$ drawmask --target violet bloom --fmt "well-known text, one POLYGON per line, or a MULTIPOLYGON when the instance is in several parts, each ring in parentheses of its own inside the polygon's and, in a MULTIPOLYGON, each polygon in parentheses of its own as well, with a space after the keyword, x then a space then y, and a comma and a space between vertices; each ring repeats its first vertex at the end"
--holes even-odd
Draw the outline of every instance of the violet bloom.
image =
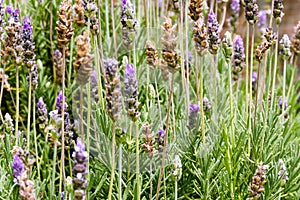
POLYGON ((20 158, 18 154, 16 154, 13 158, 13 162, 12 166, 13 168, 13 172, 14 182, 19 183, 19 179, 21 174, 24 170, 24 164, 22 160, 20 158))
POLYGON ((12 6, 10 5, 9 4, 6 8, 7 13, 10 15, 8 19, 9 22, 12 18, 13 19, 15 23, 19 22, 18 15, 18 9, 14 10, 12 6))
POLYGON ((41 131, 43 131, 48 124, 48 113, 46 105, 44 102, 42 97, 40 97, 37 104, 38 106, 38 124, 41 131))
POLYGON ((267 15, 265 10, 262 10, 258 12, 258 20, 257 24, 259 29, 263 34, 264 32, 267 27, 267 15))
POLYGON ((125 105, 127 112, 128 115, 132 121, 136 121, 139 118, 140 114, 138 110, 139 103, 138 100, 138 87, 135 73, 133 64, 127 64, 124 74, 124 93, 123 91, 124 97, 125 105))
POLYGON ((257 72, 253 71, 252 74, 252 89, 253 93, 256 92, 257 84, 257 72))
POLYGON ((137 22, 133 5, 130 0, 124 0, 122 1, 121 18, 122 28, 123 42, 125 46, 129 49, 131 49, 133 45, 134 40, 136 36, 136 30, 137 22))
POLYGON ((158 131, 158 136, 156 140, 156 142, 158 146, 158 148, 157 148, 160 153, 162 153, 164 149, 164 142, 166 134, 166 132, 162 129, 158 131))
POLYGON ((189 123, 188 127, 190 130, 196 127, 196 125, 199 109, 200 111, 200 106, 196 104, 191 104, 189 110, 190 110, 189 113, 189 123))
POLYGON ((233 55, 232 66, 233 69, 232 72, 234 76, 233 77, 234 80, 238 80, 239 74, 243 69, 245 66, 245 61, 244 44, 242 38, 238 35, 234 43, 233 55))
POLYGON ((76 144, 74 148, 74 151, 72 155, 74 163, 73 172, 73 183, 74 193, 75 199, 86 199, 86 194, 87 182, 86 175, 88 174, 87 165, 88 159, 88 154, 85 150, 85 148, 84 144, 81 139, 82 138, 77 138, 77 140, 76 144))
POLYGON ((219 24, 216 18, 216 17, 215 13, 211 10, 209 14, 208 15, 208 21, 207 25, 209 41, 209 50, 211 54, 217 54, 219 47, 220 43, 219 32, 219 24))
POLYGON ((3 35, 5 27, 5 22, 6 24, 5 20, 3 2, 3 0, 1 0, 0 3, 0 39, 2 40, 3 35))
POLYGON ((236 27, 238 23, 238 21, 240 10, 240 0, 232 0, 231 5, 230 3, 231 12, 231 16, 229 20, 230 24, 233 29, 234 32, 236 32, 236 27))
POLYGON ((63 99, 64 97, 65 102, 64 106, 64 110, 66 113, 67 109, 68 106, 66 102, 66 98, 65 95, 63 98, 62 92, 63 91, 59 91, 56 99, 56 108, 60 114, 62 111, 62 105, 63 99))

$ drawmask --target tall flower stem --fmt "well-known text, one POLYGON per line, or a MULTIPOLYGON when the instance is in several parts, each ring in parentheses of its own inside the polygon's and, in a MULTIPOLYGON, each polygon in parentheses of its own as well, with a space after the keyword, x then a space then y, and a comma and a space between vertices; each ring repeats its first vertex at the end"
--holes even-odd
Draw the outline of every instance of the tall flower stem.
MULTIPOLYGON (((98 51, 99 51, 98 46, 97 37, 94 37, 94 41, 95 55, 95 59, 97 75, 98 93, 101 107, 104 111, 105 108, 103 99, 104 99, 103 96, 103 92, 101 77, 100 61, 100 57, 98 51)), ((102 69, 102 73, 104 74, 104 69, 102 69)), ((103 67, 103 64, 102 65, 103 67)))
POLYGON ((119 185, 118 183, 119 189, 118 194, 119 194, 118 196, 119 200, 122 200, 122 143, 120 143, 119 146, 119 159, 118 163, 119 169, 119 185))
MULTIPOLYGON (((53 161, 52 166, 52 178, 51 183, 52 181, 50 192, 51 190, 51 199, 56 199, 55 196, 56 198, 55 191, 55 181, 56 167, 57 151, 57 138, 55 138, 54 143, 53 161)), ((56 135, 55 137, 57 137, 56 135)))
MULTIPOLYGON (((286 112, 285 111, 285 107, 284 105, 287 100, 286 97, 286 70, 287 60, 288 59, 284 58, 283 74, 283 85, 282 100, 282 113, 286 112)), ((284 119, 284 116, 283 117, 284 119)))
POLYGON ((114 0, 111 0, 111 14, 112 26, 113 40, 114 44, 113 42, 114 52, 114 57, 117 58, 117 45, 116 36, 115 25, 114 12, 115 14, 114 7, 114 0))
POLYGON ((62 117, 61 136, 62 140, 61 151, 61 161, 60 172, 59 191, 60 195, 62 191, 63 182, 65 182, 65 162, 64 164, 65 158, 65 131, 64 133, 65 125, 64 123, 65 119, 65 81, 65 75, 66 57, 66 50, 64 46, 62 50, 63 55, 63 59, 62 74, 62 111, 61 115, 62 117))
POLYGON ((79 107, 80 111, 80 134, 82 139, 84 140, 84 127, 83 120, 84 122, 83 109, 83 87, 84 86, 80 85, 80 109, 79 107))
MULTIPOLYGON (((0 95, 0 107, 1 119, 2 123, 4 123, 4 119, 3 118, 1 106, 2 104, 3 93, 4 87, 4 83, 3 82, 4 82, 3 80, 1 86, 0 95)), ((4 76, 5 76, 5 64, 3 67, 2 76, 2 81, 4 76)), ((1 59, 0 57, 0 61, 1 63, 1 59)), ((0 49, 1 51, 1 47, 0 49)))
POLYGON ((231 66, 228 61, 227 66, 228 64, 228 75, 229 79, 228 82, 230 89, 229 87, 230 92, 229 96, 230 102, 230 125, 231 139, 231 143, 232 147, 235 147, 235 138, 233 124, 234 117, 233 104, 233 95, 232 86, 233 88, 232 83, 232 78, 231 73, 232 75, 232 70, 231 66))
POLYGON ((18 146, 19 139, 18 135, 18 131, 19 115, 19 91, 20 93, 19 88, 19 66, 16 66, 16 112, 15 127, 15 132, 16 142, 16 146, 18 146))
POLYGON ((116 141, 115 126, 115 122, 113 122, 112 127, 112 143, 111 160, 111 172, 110 183, 108 196, 108 200, 111 200, 112 199, 112 195, 113 185, 115 174, 115 155, 116 141))
POLYGON ((291 78, 288 90, 287 97, 286 96, 287 102, 290 96, 293 85, 294 80, 295 76, 295 71, 297 67, 296 63, 297 59, 297 55, 295 58, 295 63, 293 64, 292 75, 291 73, 291 78))
MULTIPOLYGON (((28 102, 28 111, 27 126, 27 148, 28 152, 30 148, 30 130, 31 122, 30 124, 31 114, 31 101, 32 85, 32 75, 33 74, 29 73, 29 92, 28 97, 29 95, 28 102)), ((34 125, 35 127, 35 123, 33 123, 34 125)))
POLYGON ((256 117, 257 113, 258 101, 260 93, 259 91, 260 85, 260 80, 261 62, 259 62, 257 77, 256 90, 255 104, 254 113, 254 127, 253 125, 255 133, 257 132, 256 125, 257 119, 257 115, 256 117))
MULTIPOLYGON (((271 110, 273 110, 274 100, 275 91, 276 75, 277 70, 278 54, 278 36, 276 39, 275 50, 275 52, 274 65, 272 81, 271 99, 271 110)), ((277 24, 277 37, 279 33, 279 27, 277 24)))
POLYGON ((175 184, 175 200, 179 199, 178 198, 178 182, 176 179, 175 184))
POLYGON ((139 136, 138 125, 138 121, 136 121, 134 125, 135 129, 135 133, 136 145, 136 173, 137 187, 137 191, 136 198, 134 199, 140 200, 140 191, 141 187, 140 182, 140 173, 139 156, 139 136))
POLYGON ((165 162, 167 146, 169 125, 170 112, 172 99, 173 99, 174 79, 174 73, 172 73, 171 83, 171 87, 169 96, 168 107, 167 113, 166 126, 166 136, 164 138, 164 149, 162 157, 162 164, 160 170, 160 174, 159 176, 157 189, 156 196, 156 200, 157 200, 159 199, 159 195, 161 183, 162 177, 163 179, 164 172, 165 162))
MULTIPOLYGON (((249 95, 249 80, 251 83, 251 77, 249 77, 249 23, 247 23, 246 36, 246 95, 246 117, 248 126, 247 128, 249 127, 249 123, 248 125, 250 119, 249 110, 249 99, 248 101, 249 95)), ((250 155, 251 149, 251 137, 248 131, 248 155, 250 155)))
POLYGON ((40 168, 39 160, 38 151, 37 139, 36 122, 36 103, 35 92, 34 90, 32 95, 33 97, 33 126, 34 138, 35 152, 36 156, 36 160, 38 175, 39 181, 41 181, 40 168))

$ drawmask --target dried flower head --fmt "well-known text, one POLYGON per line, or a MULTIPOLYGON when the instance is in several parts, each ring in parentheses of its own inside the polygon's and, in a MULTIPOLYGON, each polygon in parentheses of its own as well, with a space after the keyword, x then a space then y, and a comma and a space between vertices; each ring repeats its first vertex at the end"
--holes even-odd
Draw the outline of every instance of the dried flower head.
POLYGON ((180 69, 179 62, 180 57, 179 57, 178 53, 175 49, 177 45, 177 38, 175 34, 175 31, 176 25, 173 26, 172 24, 172 20, 170 18, 166 17, 165 16, 165 20, 162 26, 163 31, 163 35, 161 39, 162 47, 162 56, 164 60, 168 67, 168 69, 170 73, 174 73, 180 69))
POLYGON ((294 36, 292 40, 292 51, 293 51, 295 55, 299 55, 300 53, 300 21, 299 21, 295 28, 295 32, 294 36))
POLYGON ((138 87, 135 73, 133 64, 127 64, 126 67, 124 74, 124 93, 123 91, 125 105, 127 112, 127 114, 132 121, 136 121, 139 117, 140 116, 140 112, 138 110, 139 103, 138 100, 138 87))
POLYGON ((261 44, 257 47, 255 54, 256 58, 259 62, 261 62, 263 57, 265 53, 270 47, 276 43, 277 37, 276 33, 273 32, 272 28, 267 28, 264 34, 264 39, 261 44))
POLYGON ((237 81, 239 77, 240 72, 244 69, 246 64, 245 63, 245 59, 244 46, 242 38, 238 35, 235 40, 234 44, 233 55, 232 66, 233 80, 237 81))
POLYGON ((74 19, 77 25, 79 26, 83 26, 85 23, 85 18, 84 11, 83 0, 75 0, 74 8, 75 14, 74 19))
POLYGON ((62 81, 62 77, 64 72, 62 71, 63 67, 63 57, 61 51, 57 49, 57 51, 56 49, 53 56, 55 69, 56 71, 55 70, 56 78, 56 82, 60 82, 62 81))
POLYGON ((250 25, 254 25, 257 22, 258 18, 258 3, 257 5, 256 0, 244 0, 244 4, 245 14, 247 20, 250 25))
POLYGON ((155 44, 151 41, 147 41, 146 44, 146 54, 147 64, 152 67, 155 68, 158 64, 159 60, 158 59, 158 55, 157 51, 155 47, 155 44))
POLYGON ((122 27, 123 41, 124 45, 129 49, 131 49, 133 45, 134 40, 136 36, 136 32, 137 22, 133 5, 130 0, 123 0, 122 3, 121 17, 121 21, 123 28, 122 27))
POLYGON ((252 182, 249 187, 249 192, 250 196, 254 198, 255 199, 259 199, 259 198, 264 190, 264 185, 266 182, 266 172, 269 167, 268 165, 263 165, 263 163, 260 163, 260 164, 254 175, 252 179, 252 182))
POLYGON ((155 144, 154 133, 152 130, 152 125, 147 122, 142 126, 143 133, 142 136, 143 142, 141 146, 141 147, 144 151, 148 153, 148 157, 151 159, 152 158, 154 153, 156 152, 155 148, 155 144))
POLYGON ((204 9, 204 4, 205 0, 191 0, 189 6, 189 16, 190 16, 192 20, 197 21, 202 15, 202 13, 204 9))
POLYGON ((283 4, 283 0, 274 0, 273 16, 276 22, 276 24, 280 24, 282 20, 282 18, 284 15, 283 11, 282 11, 284 7, 283 4))
POLYGON ((8 82, 8 75, 6 75, 3 68, 0 68, 0 81, 2 85, 3 83, 3 88, 7 90, 8 91, 12 90, 11 89, 10 84, 8 82))
POLYGON ((217 54, 219 47, 220 43, 219 32, 219 24, 216 18, 216 17, 215 13, 211 10, 209 14, 208 15, 208 20, 207 24, 208 32, 209 50, 211 54, 217 54))
POLYGON ((90 76, 91 76, 93 69, 93 61, 94 55, 90 54, 91 47, 90 42, 89 34, 86 30, 83 35, 79 35, 76 39, 76 46, 77 44, 76 55, 74 65, 76 73, 76 82, 81 85, 85 85, 88 81, 90 76))
POLYGON ((168 67, 166 61, 162 59, 160 62, 160 64, 161 74, 164 81, 168 81, 169 79, 169 72, 168 67))
POLYGON ((87 164, 88 160, 89 159, 88 154, 85 150, 85 148, 84 144, 81 139, 82 138, 77 138, 77 140, 72 157, 74 162, 73 173, 73 180, 74 194, 74 198, 80 200, 84 200, 86 199, 86 195, 87 181, 86 175, 88 174, 87 164))
POLYGON ((193 40, 195 44, 195 47, 196 51, 199 55, 203 55, 207 53, 208 51, 209 44, 208 42, 208 38, 207 29, 205 24, 202 19, 200 19, 194 23, 193 30, 193 40))
POLYGON ((57 27, 55 28, 57 33, 58 41, 58 49, 62 52, 63 49, 65 49, 67 53, 69 41, 72 37, 74 33, 74 30, 72 26, 71 7, 71 3, 73 3, 69 0, 62 0, 59 9, 59 14, 58 12, 59 19, 57 22, 57 27))
POLYGON ((116 121, 119 117, 122 106, 120 105, 122 105, 120 80, 120 76, 118 74, 118 61, 113 58, 108 58, 104 60, 105 71, 106 83, 106 97, 107 107, 106 109, 110 118, 114 121, 116 121))

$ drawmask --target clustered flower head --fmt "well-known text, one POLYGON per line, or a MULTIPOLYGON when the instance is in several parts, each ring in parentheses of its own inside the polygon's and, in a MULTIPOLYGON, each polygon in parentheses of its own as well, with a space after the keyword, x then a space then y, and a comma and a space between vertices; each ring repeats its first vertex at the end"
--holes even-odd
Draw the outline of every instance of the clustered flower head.
POLYGON ((9 113, 6 113, 4 117, 4 123, 2 124, 3 128, 4 131, 9 134, 10 132, 11 134, 14 130, 14 127, 13 120, 10 115, 9 113))
POLYGON ((264 190, 264 185, 266 182, 266 172, 269 167, 268 165, 263 165, 263 163, 260 163, 260 164, 254 175, 252 179, 252 182, 249 187, 249 193, 252 198, 258 200, 264 190))
POLYGON ((203 111, 206 112, 210 111, 211 109, 211 104, 208 98, 206 97, 204 97, 203 100, 203 111))
POLYGON ((74 20, 78 26, 81 26, 85 24, 85 17, 84 13, 83 0, 75 0, 74 9, 75 13, 74 20))
POLYGON ((300 21, 299 21, 295 28, 295 32, 294 36, 292 40, 292 47, 291 45, 292 51, 293 51, 295 55, 299 55, 300 53, 300 21))
POLYGON ((244 69, 246 64, 245 63, 245 59, 244 46, 242 38, 238 35, 235 40, 234 44, 233 55, 232 66, 233 80, 238 80, 240 72, 244 69))
POLYGON ((267 27, 267 15, 265 10, 260 10, 258 13, 258 18, 257 25, 261 33, 265 33, 264 32, 267 27))
POLYGON ((291 41, 289 39, 288 35, 286 34, 285 33, 280 41, 281 48, 280 51, 281 55, 285 56, 283 57, 285 58, 289 58, 291 55, 291 41))
POLYGON ((192 20, 197 21, 202 15, 202 13, 204 9, 204 2, 206 1, 202 0, 191 0, 189 6, 189 16, 190 16, 192 20))
POLYGON ((164 150, 164 141, 166 136, 166 132, 162 129, 158 131, 158 137, 156 139, 157 149, 159 153, 162 153, 164 150))
POLYGON ((202 19, 200 19, 194 23, 193 30, 193 39, 195 46, 196 51, 199 55, 203 55, 207 53, 208 51, 209 46, 208 39, 207 29, 205 24, 202 19))
POLYGON ((68 48, 68 44, 74 33, 74 29, 72 26, 71 7, 71 1, 69 0, 62 0, 59 9, 59 14, 58 12, 59 20, 57 21, 57 25, 56 29, 58 40, 58 48, 62 53, 62 51, 64 48, 67 53, 68 48))
POLYGON ((136 121, 139 117, 140 116, 140 112, 138 110, 139 103, 138 100, 138 88, 134 67, 132 64, 127 64, 126 67, 124 74, 124 92, 123 90, 125 105, 127 112, 127 114, 132 121, 136 121))
POLYGON ((33 41, 33 36, 32 31, 33 27, 32 26, 31 21, 28 16, 25 16, 24 21, 24 23, 22 29, 22 34, 23 54, 23 61, 24 63, 27 67, 27 71, 30 75, 29 74, 28 79, 31 78, 31 84, 33 89, 36 89, 38 84, 38 73, 37 68, 35 56, 36 58, 36 56, 34 52, 35 48, 35 45, 33 41))
POLYGON ((21 54, 23 50, 21 42, 21 23, 19 22, 19 18, 18 9, 14 10, 12 6, 8 6, 7 5, 6 10, 9 15, 8 21, 8 25, 5 28, 7 36, 2 42, 1 55, 1 59, 3 64, 7 64, 10 62, 20 65, 22 62, 21 54))
POLYGON ((158 55, 155 45, 152 41, 147 41, 146 44, 146 50, 147 64, 150 66, 154 68, 159 64, 158 55))
POLYGON ((107 107, 106 109, 110 118, 114 121, 116 121, 119 117, 122 105, 120 80, 120 76, 118 74, 118 61, 113 58, 108 58, 104 60, 105 71, 106 85, 106 97, 107 107))
POLYGON ((3 36, 5 24, 6 23, 4 17, 4 13, 5 15, 4 11, 3 0, 0 0, 0 37, 1 41, 3 40, 3 36))
POLYGON ((136 36, 136 32, 137 22, 133 5, 130 0, 122 0, 121 20, 121 21, 123 28, 122 27, 123 41, 124 45, 129 49, 131 49, 133 45, 134 40, 136 36))
POLYGON ((198 116, 198 113, 200 109, 200 106, 196 104, 191 104, 189 108, 189 122, 188 127, 190 130, 196 127, 197 120, 198 116))
POLYGON ((217 54, 219 47, 220 43, 219 32, 219 24, 216 18, 216 17, 215 13, 211 10, 209 14, 208 15, 208 20, 207 24, 208 32, 209 50, 211 54, 217 54))
POLYGON ((257 87, 257 79, 258 77, 257 72, 253 71, 252 74, 252 89, 253 95, 256 91, 257 87))
POLYGON ((72 157, 74 162, 73 173, 73 179, 74 195, 74 199, 79 200, 84 200, 86 199, 86 195, 87 181, 86 175, 88 174, 87 164, 88 160, 88 154, 86 150, 85 152, 85 147, 83 142, 82 142, 81 138, 77 138, 77 140, 72 157))
POLYGON ((227 64, 228 63, 232 60, 233 46, 232 37, 230 32, 228 31, 226 31, 224 35, 224 37, 222 41, 223 52, 226 59, 227 64))
POLYGON ((152 130, 152 125, 147 122, 142 126, 143 133, 142 136, 143 142, 141 146, 141 147, 144 151, 148 153, 148 157, 151 159, 156 151, 155 146, 154 132, 152 130))
POLYGON ((256 59, 260 62, 261 62, 263 57, 265 53, 270 47, 276 43, 277 37, 276 33, 273 32, 272 28, 267 28, 264 34, 264 40, 259 46, 258 45, 255 53, 256 59))
POLYGON ((56 71, 55 69, 56 77, 56 82, 60 82, 62 81, 62 77, 64 72, 62 71, 63 63, 63 56, 60 50, 56 49, 53 56, 54 60, 54 64, 56 71))
POLYGON ((43 98, 41 96, 38 100, 37 107, 38 105, 38 118, 37 118, 39 129, 42 131, 40 132, 44 132, 45 129, 48 124, 48 113, 46 105, 44 102, 43 98))
POLYGON ((232 0, 231 5, 230 3, 231 13, 229 20, 231 26, 233 30, 233 32, 236 32, 236 26, 238 25, 238 21, 240 10, 240 0, 232 0))
POLYGON ((282 11, 284 7, 283 4, 283 0, 274 0, 273 16, 275 18, 276 24, 280 24, 282 20, 282 18, 284 15, 283 11, 282 11))
POLYGON ((19 194, 22 200, 35 200, 37 199, 35 193, 35 185, 33 181, 29 180, 30 171, 32 171, 30 169, 34 162, 34 159, 30 156, 28 151, 26 151, 21 148, 15 145, 12 151, 13 157, 13 162, 12 164, 14 181, 19 187, 19 194))
POLYGON ((93 69, 93 61, 94 55, 90 53, 91 48, 89 35, 88 31, 85 31, 83 35, 79 35, 76 40, 77 49, 76 50, 76 54, 77 54, 75 58, 74 65, 76 73, 76 82, 81 85, 85 85, 88 81, 90 76, 91 76, 93 69))
POLYGON ((97 14, 98 8, 94 0, 82 0, 83 4, 85 17, 86 25, 89 26, 90 26, 90 30, 92 34, 95 34, 99 32, 99 21, 97 17, 97 14))
POLYGON ((99 102, 98 86, 98 76, 96 70, 94 70, 91 75, 91 94, 94 99, 95 103, 98 104, 99 102))
POLYGON ((171 171, 172 175, 177 182, 181 177, 182 175, 182 165, 179 155, 175 155, 175 157, 172 164, 172 169, 171 171))
POLYGON ((289 176, 288 178, 288 174, 284 161, 281 159, 279 159, 278 162, 279 168, 280 166, 279 170, 280 169, 278 173, 278 178, 282 178, 282 184, 284 184, 287 180, 288 182, 289 176))
POLYGON ((174 73, 180 69, 179 62, 180 57, 179 57, 178 53, 175 49, 177 45, 177 38, 175 34, 175 31, 176 25, 172 25, 172 21, 170 18, 166 17, 165 16, 165 20, 162 26, 163 31, 163 35, 161 39, 162 47, 162 56, 167 66, 170 73, 174 73))
POLYGON ((247 20, 250 25, 254 25, 257 22, 258 18, 258 3, 257 5, 256 0, 244 0, 244 4, 245 14, 247 20))

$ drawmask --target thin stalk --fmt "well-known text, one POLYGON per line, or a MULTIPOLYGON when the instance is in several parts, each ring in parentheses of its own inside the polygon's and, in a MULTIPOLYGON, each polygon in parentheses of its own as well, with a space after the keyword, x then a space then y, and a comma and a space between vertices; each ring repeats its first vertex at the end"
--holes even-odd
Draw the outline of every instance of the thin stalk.
POLYGON ((18 131, 19 115, 19 91, 20 93, 19 88, 19 66, 16 66, 16 112, 15 127, 15 132, 16 142, 16 146, 18 146, 19 139, 18 135, 18 131))
MULTIPOLYGON (((56 199, 55 196, 56 198, 55 189, 55 179, 56 167, 57 151, 57 138, 55 138, 54 143, 54 150, 53 157, 52 172, 52 177, 51 192, 51 199, 56 199)), ((56 135, 55 137, 57 137, 56 135)))
POLYGON ((175 184, 175 200, 179 199, 178 198, 178 183, 176 179, 175 184))
MULTIPOLYGON (((100 102, 101 107, 104 111, 105 108, 103 99, 102 82, 101 79, 100 62, 99 54, 98 51, 99 53, 97 42, 97 37, 94 38, 94 42, 95 54, 96 54, 95 59, 97 75, 98 79, 97 77, 98 93, 98 94, 100 102)), ((104 74, 104 69, 102 69, 102 73, 104 74)), ((101 53, 101 48, 100 51, 101 53)))
POLYGON ((114 55, 116 59, 117 57, 117 45, 116 36, 115 25, 114 12, 115 14, 114 5, 114 0, 111 0, 111 10, 112 26, 113 39, 114 43, 114 55))
POLYGON ((122 200, 122 144, 119 144, 119 162, 118 160, 119 165, 118 163, 119 169, 119 185, 118 183, 119 187, 119 191, 118 192, 119 196, 119 200, 122 200))
MULTIPOLYGON (((87 152, 89 156, 90 154, 90 138, 91 122, 91 83, 89 80, 88 85, 88 102, 87 119, 87 129, 86 140, 87 152)), ((87 165, 87 170, 89 171, 89 166, 90 162, 88 158, 87 165)), ((89 199, 89 193, 87 193, 87 199, 89 199)), ((88 174, 88 179, 89 181, 90 174, 89 172, 88 174)))
POLYGON ((68 78, 68 86, 71 90, 71 84, 72 68, 73 52, 74 41, 74 37, 72 35, 70 43, 71 44, 70 51, 70 58, 69 63, 68 78))
POLYGON ((112 143, 111 160, 111 172, 110 183, 108 196, 108 200, 111 200, 112 199, 112 195, 113 185, 115 174, 115 155, 116 141, 115 126, 115 122, 113 122, 112 127, 112 143))
POLYGON ((80 132, 81 132, 80 134, 82 139, 84 140, 84 125, 83 120, 84 122, 83 107, 83 87, 84 86, 80 85, 80 109, 79 107, 80 111, 80 132))
MULTIPOLYGON (((158 86, 157 82, 156 73, 153 73, 155 83, 155 87, 157 98, 158 104, 158 108, 160 120, 160 127, 162 127, 162 119, 161 108, 159 94, 158 90, 158 86)), ((158 68, 155 68, 155 72, 157 69, 158 68)))
MULTIPOLYGON (((205 138, 206 140, 205 133, 205 124, 204 120, 205 114, 204 116, 203 99, 203 88, 204 90, 203 85, 204 87, 203 80, 204 73, 203 71, 204 61, 204 57, 202 57, 204 56, 200 57, 200 83, 199 87, 200 91, 200 95, 198 104, 200 105, 201 117, 201 130, 202 140, 204 144, 205 142, 205 138)), ((196 58, 197 60, 197 55, 196 58)), ((197 70, 197 65, 196 68, 197 70)))
POLYGON ((159 195, 161 183, 162 178, 164 174, 164 170, 166 154, 167 146, 168 137, 169 123, 170 114, 171 104, 173 97, 174 79, 174 73, 172 73, 171 86, 169 97, 168 107, 166 123, 166 135, 164 139, 164 149, 162 157, 162 164, 160 169, 160 173, 158 181, 158 183, 156 195, 156 200, 160 199, 159 198, 159 195))
POLYGON ((138 125, 138 121, 136 121, 134 125, 135 125, 135 129, 136 149, 136 172, 137 188, 137 194, 136 199, 139 200, 140 200, 140 191, 141 187, 140 182, 140 173, 139 156, 139 136, 138 125))
MULTIPOLYGON (((106 40, 108 51, 109 53, 110 51, 111 45, 110 47, 111 39, 109 33, 110 33, 109 28, 109 5, 108 0, 105 0, 105 20, 106 24, 105 22, 106 28, 106 40)), ((99 24, 101 24, 100 22, 99 24)))
POLYGON ((150 158, 150 194, 149 199, 152 200, 153 192, 153 187, 152 178, 153 178, 152 171, 153 173, 152 163, 152 161, 153 163, 152 158, 150 158))
POLYGON ((65 158, 65 130, 64 132, 65 126, 64 122, 65 120, 65 105, 65 100, 64 96, 65 92, 65 75, 66 57, 66 51, 64 46, 63 49, 63 55, 62 78, 62 114, 61 112, 62 118, 61 137, 62 137, 61 156, 61 165, 60 172, 59 191, 60 195, 62 191, 62 186, 65 181, 65 162, 64 164, 65 158))
MULTIPOLYGON (((5 65, 3 66, 2 77, 1 89, 0 94, 0 109, 1 119, 2 123, 4 123, 4 119, 3 118, 1 106, 2 104, 2 100, 4 87, 4 83, 3 79, 4 81, 5 71, 5 65)), ((1 47, 0 45, 0 49, 1 51, 1 47)), ((1 63, 1 59, 0 57, 0 61, 1 63)))
MULTIPOLYGON (((249 89, 249 80, 251 80, 251 77, 249 77, 249 23, 247 23, 246 34, 246 113, 247 125, 248 123, 250 118, 249 113, 249 102, 248 98, 249 94, 248 95, 249 89)), ((248 155, 250 155, 251 149, 251 142, 250 144, 251 138, 249 132, 248 133, 248 155)))
MULTIPOLYGON (((27 118, 28 116, 27 121, 27 149, 29 152, 30 146, 30 130, 31 122, 30 124, 31 114, 31 97, 32 85, 31 81, 32 83, 32 75, 29 71, 29 92, 28 96, 29 94, 28 103, 28 113, 27 118)), ((35 127, 35 122, 34 125, 35 127)))
MULTIPOLYGON (((283 74, 283 92, 282 97, 283 95, 282 100, 282 113, 286 112, 285 111, 285 107, 284 105, 286 100, 287 102, 286 95, 286 70, 287 60, 288 59, 284 58, 283 74)), ((284 114, 283 116, 283 121, 284 119, 284 114)))
MULTIPOLYGON (((276 38, 275 51, 274 66, 273 72, 272 83, 271 99, 271 110, 273 110, 274 100, 275 91, 276 75, 277 69, 278 53, 278 37, 276 38)), ((279 33, 279 27, 277 24, 277 37, 279 33)))
POLYGON ((231 140, 231 144, 234 148, 235 146, 235 137, 233 127, 233 120, 234 116, 233 107, 233 98, 232 83, 232 79, 231 72, 232 74, 231 65, 228 63, 227 62, 228 68, 228 75, 229 79, 228 81, 230 92, 229 98, 230 100, 230 124, 231 140))
POLYGON ((295 71, 297 67, 296 63, 297 59, 297 56, 295 59, 295 63, 293 65, 292 71, 291 78, 288 90, 287 97, 287 102, 290 96, 293 85, 294 80, 295 76, 295 71))
MULTIPOLYGON (((185 1, 185 17, 184 15, 185 21, 185 49, 186 59, 185 57, 186 63, 186 70, 187 78, 186 82, 187 102, 187 116, 188 116, 190 101, 189 81, 189 70, 190 72, 188 61, 188 55, 189 49, 188 45, 189 37, 188 38, 189 23, 187 23, 188 15, 188 1, 185 1)), ((183 6, 183 0, 181 0, 182 2, 181 6, 182 4, 183 6)), ((175 135, 175 132, 174 133, 175 135)))
POLYGON ((256 128, 257 114, 258 101, 260 93, 259 92, 260 80, 261 62, 259 62, 257 77, 256 90, 255 104, 254 115, 254 130, 255 134, 257 130, 256 128))
POLYGON ((40 168, 39 160, 38 151, 37 139, 36 122, 36 104, 35 93, 33 90, 33 124, 34 140, 35 150, 36 158, 37 168, 39 181, 41 181, 40 168))

